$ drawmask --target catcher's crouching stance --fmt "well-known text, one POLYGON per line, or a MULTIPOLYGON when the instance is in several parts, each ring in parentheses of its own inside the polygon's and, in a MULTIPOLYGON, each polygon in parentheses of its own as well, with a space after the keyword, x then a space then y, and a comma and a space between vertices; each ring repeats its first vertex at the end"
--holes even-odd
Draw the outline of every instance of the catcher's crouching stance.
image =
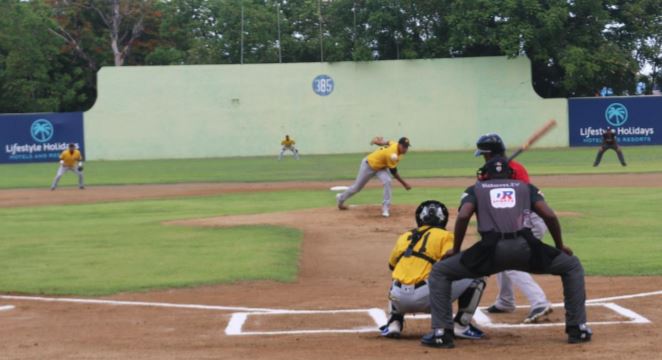
MULTIPOLYGON (((400 337, 404 323, 404 315, 408 313, 430 313, 430 303, 428 279, 433 264, 439 260, 454 244, 454 235, 445 230, 448 219, 448 211, 444 204, 430 199, 420 204, 416 210, 415 216, 418 227, 401 235, 397 241, 389 259, 389 268, 393 271, 392 276, 393 280, 389 296, 389 309, 390 317, 387 324, 380 328, 382 336, 392 338, 400 337)), ((483 332, 470 323, 482 296, 486 284, 482 278, 476 279, 463 279, 452 283, 452 300, 458 299, 459 309, 454 320, 454 333, 456 337, 471 339, 479 339, 484 336, 483 332)))

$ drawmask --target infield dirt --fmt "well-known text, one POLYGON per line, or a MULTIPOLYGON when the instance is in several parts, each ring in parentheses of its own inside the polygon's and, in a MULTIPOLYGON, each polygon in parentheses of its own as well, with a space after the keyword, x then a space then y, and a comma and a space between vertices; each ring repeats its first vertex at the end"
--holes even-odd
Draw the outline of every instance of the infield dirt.
MULTIPOLYGON (((49 303, 0 299, 0 305, 11 304, 17 308, 0 313, 0 358, 5 359, 244 359, 393 359, 454 357, 461 359, 561 358, 566 359, 656 359, 662 350, 662 318, 661 295, 613 301, 650 319, 650 324, 595 325, 593 342, 580 345, 566 345, 562 327, 514 329, 486 329, 489 338, 478 341, 457 341, 457 348, 452 350, 431 349, 420 346, 419 339, 429 328, 428 320, 408 321, 403 340, 383 340, 377 333, 345 334, 311 334, 244 336, 227 336, 224 331, 231 316, 229 311, 137 307, 94 304, 49 303)), ((346 211, 329 208, 268 214, 231 216, 173 222, 164 226, 203 226, 216 227, 257 224, 279 225, 302 229, 304 237, 301 251, 299 277, 294 283, 250 282, 186 289, 120 294, 103 299, 305 310, 373 308, 385 308, 389 284, 388 255, 398 234, 412 226, 413 206, 395 206, 389 219, 381 218, 378 206, 358 206, 346 211)), ((331 183, 308 183, 246 184, 207 184, 91 188, 84 191, 80 202, 91 202, 215 194, 230 191, 261 191, 329 187, 331 183)), ((248 318, 244 330, 256 331, 321 329, 338 329, 374 325, 369 317, 362 314, 338 314, 334 315, 274 315, 248 318)), ((662 277, 587 277, 587 290, 589 299, 662 290, 662 277)), ((660 187, 662 176, 652 174, 599 177, 537 177, 540 186, 639 186, 660 187)), ((64 189, 52 193, 39 190, 0 190, 0 207, 23 206, 70 203, 66 194, 78 190, 64 189)), ((562 302, 561 279, 551 276, 536 276, 552 302, 562 302)), ((467 179, 419 180, 413 183, 418 186, 466 186, 467 179)), ((589 307, 589 321, 624 320, 619 316, 602 308, 589 307)), ((527 312, 522 308, 517 313, 491 317, 494 322, 518 323, 527 312)), ((481 304, 486 307, 494 300, 496 284, 491 278, 481 304)), ((559 308, 550 316, 553 322, 561 321, 564 312, 559 308)), ((582 239, 567 239, 569 245, 582 239)), ((519 303, 526 303, 518 293, 519 303)))

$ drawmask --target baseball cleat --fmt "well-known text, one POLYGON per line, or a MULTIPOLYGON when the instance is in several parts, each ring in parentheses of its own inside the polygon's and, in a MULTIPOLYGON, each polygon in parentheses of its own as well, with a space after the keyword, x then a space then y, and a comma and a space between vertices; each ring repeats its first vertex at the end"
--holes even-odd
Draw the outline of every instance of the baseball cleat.
POLYGON ((523 322, 526 324, 535 323, 539 320, 553 312, 553 310, 551 306, 550 305, 546 305, 546 306, 534 308, 524 320, 523 322))
POLYGON ((506 310, 498 308, 496 305, 492 305, 486 309, 487 312, 492 314, 505 313, 509 313, 515 311, 513 310, 506 310))
POLYGON ((592 334, 592 330, 585 324, 579 324, 581 325, 570 326, 566 326, 566 332, 568 335, 568 343, 573 344, 587 342, 591 341, 592 334))
POLYGON ((462 324, 455 323, 454 336, 457 338, 476 340, 483 338, 486 334, 484 332, 471 324, 464 326, 460 325, 462 324))
POLYGON ((402 324, 401 322, 396 320, 388 324, 381 327, 380 328, 381 332, 380 334, 382 337, 391 338, 395 339, 400 338, 402 330, 402 324))
POLYGON ((384 210, 382 213, 382 216, 386 218, 387 218, 391 215, 390 214, 388 210, 384 210))
POLYGON ((342 203, 344 202, 340 200, 341 194, 336 194, 336 198, 337 206, 339 210, 347 210, 348 208, 347 206, 342 203))
POLYGON ((436 329, 422 337, 421 344, 426 346, 440 348, 454 348, 453 333, 453 329, 436 329))

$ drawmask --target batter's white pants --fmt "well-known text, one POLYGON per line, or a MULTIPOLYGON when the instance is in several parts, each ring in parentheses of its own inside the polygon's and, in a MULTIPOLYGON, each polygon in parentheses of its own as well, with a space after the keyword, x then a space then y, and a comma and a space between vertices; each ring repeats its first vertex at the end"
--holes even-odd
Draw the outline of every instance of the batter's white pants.
POLYGON ((83 173, 82 171, 78 171, 77 167, 69 168, 71 167, 66 167, 62 165, 61 164, 54 179, 51 186, 51 189, 55 189, 57 186, 61 178, 66 172, 71 171, 75 173, 78 177, 78 182, 79 188, 85 187, 84 186, 84 178, 83 173))
MULTIPOLYGON (((537 282, 532 277, 529 273, 515 270, 509 270, 496 274, 496 279, 499 290, 495 303, 496 307, 505 311, 514 311, 516 306, 513 286, 517 287, 524 295, 528 299, 531 309, 548 306, 550 304, 544 292, 537 282)), ((542 240, 547 229, 543 219, 533 212, 525 219, 525 226, 530 227, 535 237, 542 240)))
POLYGON ((354 183, 344 192, 338 198, 341 203, 343 203, 357 193, 362 190, 371 178, 375 176, 381 181, 384 187, 383 202, 382 207, 383 211, 388 211, 390 207, 392 195, 392 179, 389 171, 385 169, 381 170, 375 170, 370 167, 366 158, 364 158, 361 163, 358 174, 354 183))
POLYGON ((279 160, 281 160, 283 157, 286 151, 291 151, 295 158, 296 159, 298 160, 299 159, 299 155, 298 150, 294 147, 286 148, 288 147, 283 147, 281 151, 279 156, 279 160))

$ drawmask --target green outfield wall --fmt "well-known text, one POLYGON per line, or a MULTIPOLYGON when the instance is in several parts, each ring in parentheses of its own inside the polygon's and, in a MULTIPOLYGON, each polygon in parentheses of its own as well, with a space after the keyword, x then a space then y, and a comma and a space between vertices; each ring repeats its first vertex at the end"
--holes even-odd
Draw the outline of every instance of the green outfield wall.
POLYGON ((286 132, 294 137, 302 154, 369 152, 369 138, 379 135, 394 139, 403 135, 409 136, 413 145, 412 150, 446 150, 471 148, 479 134, 498 131, 509 145, 519 143, 547 119, 556 118, 560 125, 539 143, 542 147, 568 146, 567 99, 542 99, 532 89, 530 63, 527 58, 482 57, 476 58, 358 62, 234 65, 106 67, 98 72, 98 98, 93 108, 85 114, 85 135, 88 159, 152 159, 274 155, 278 153, 280 140, 286 132), (314 79, 319 75, 328 75, 333 81, 332 93, 320 95, 314 91, 314 79))

